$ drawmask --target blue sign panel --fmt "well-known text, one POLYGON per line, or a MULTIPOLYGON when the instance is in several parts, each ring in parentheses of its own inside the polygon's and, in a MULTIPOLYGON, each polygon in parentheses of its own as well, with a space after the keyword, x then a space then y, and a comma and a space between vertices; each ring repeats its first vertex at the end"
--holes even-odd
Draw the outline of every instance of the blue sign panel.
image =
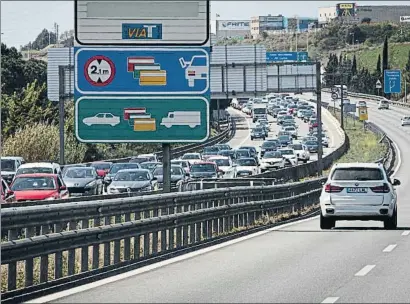
POLYGON ((308 59, 308 53, 306 52, 266 52, 266 56, 267 62, 291 61, 307 61, 308 59))
POLYGON ((399 70, 385 70, 384 73, 384 93, 388 94, 389 93, 400 93, 401 91, 401 71, 399 70))
POLYGON ((75 48, 75 88, 78 94, 88 95, 93 94, 110 95, 108 94, 121 95, 199 95, 210 94, 209 67, 210 58, 209 53, 209 48, 125 48, 75 48))
POLYGON ((155 39, 159 40, 162 39, 162 24, 135 24, 126 23, 122 24, 122 39, 129 40, 140 40, 155 39))

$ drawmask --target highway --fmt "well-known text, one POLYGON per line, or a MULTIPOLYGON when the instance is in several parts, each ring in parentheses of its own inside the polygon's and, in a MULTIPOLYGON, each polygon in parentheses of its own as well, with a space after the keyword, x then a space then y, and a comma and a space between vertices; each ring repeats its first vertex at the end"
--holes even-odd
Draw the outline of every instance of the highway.
MULTIPOLYGON (((319 303, 329 296, 335 295, 338 289, 351 282, 356 272, 369 262, 369 257, 379 254, 380 258, 384 255, 381 251, 393 236, 400 236, 399 232, 374 231, 377 236, 376 241, 369 237, 369 231, 349 231, 339 230, 324 232, 319 231, 319 221, 314 218, 295 224, 271 229, 152 265, 133 271, 31 301, 28 303, 71 303, 78 302, 101 303, 117 302, 128 303, 190 303, 213 302, 217 303, 238 302, 306 302, 319 303)), ((237 119, 239 128, 235 137, 230 143, 234 149, 242 145, 255 144, 260 141, 251 141, 248 135, 251 122, 243 113, 230 109, 232 115, 237 119)), ((324 112, 323 119, 335 146, 340 135, 329 116, 324 112)))

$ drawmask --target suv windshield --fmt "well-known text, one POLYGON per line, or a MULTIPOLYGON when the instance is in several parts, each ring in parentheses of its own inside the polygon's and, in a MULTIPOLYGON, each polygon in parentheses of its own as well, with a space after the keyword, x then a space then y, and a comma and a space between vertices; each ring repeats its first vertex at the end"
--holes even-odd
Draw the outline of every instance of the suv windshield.
POLYGON ((257 166, 256 161, 253 159, 239 159, 237 162, 238 165, 241 166, 257 166))
POLYGON ((262 128, 255 128, 254 131, 254 133, 262 133, 262 128))
POLYGON ((281 155, 290 155, 294 154, 294 151, 289 149, 290 150, 282 150, 280 151, 281 155))
POLYGON ((289 146, 295 150, 303 150, 303 146, 299 144, 297 144, 289 146))
POLYGON ((16 162, 14 160, 10 159, 1 159, 1 170, 4 171, 15 171, 16 169, 16 165, 15 167, 16 162))
POLYGON ((212 164, 194 164, 191 168, 191 172, 216 172, 216 167, 212 164))
POLYGON ((264 142, 261 147, 261 148, 265 148, 276 147, 276 142, 272 141, 266 141, 268 142, 264 142))
POLYGON ((221 150, 217 147, 214 146, 210 147, 205 147, 203 150, 204 153, 210 153, 208 152, 216 153, 220 151, 221 150))
POLYGON ((115 175, 114 180, 115 181, 145 181, 149 180, 149 176, 147 172, 143 171, 134 171, 130 172, 119 172, 115 175))
POLYGON ((119 170, 128 169, 139 169, 140 167, 138 163, 125 163, 123 164, 113 164, 110 169, 109 172, 109 174, 116 174, 119 170))
POLYGON ((377 168, 338 168, 334 170, 334 171, 331 178, 334 180, 348 180, 346 181, 353 180, 357 181, 378 180, 382 180, 384 179, 383 174, 381 169, 377 168))
POLYGON ((227 159, 210 159, 210 161, 214 162, 219 166, 230 166, 229 160, 227 159))
POLYGON ((268 152, 264 154, 263 158, 282 158, 282 154, 279 152, 268 152))
MULTIPOLYGON (((184 174, 182 170, 179 166, 171 166, 171 175, 182 175, 184 174)), ((154 176, 162 176, 163 174, 163 167, 161 166, 156 168, 153 173, 154 176)))
POLYGON ((96 169, 97 170, 106 170, 110 169, 111 164, 109 163, 94 163, 96 164, 91 164, 90 167, 92 167, 96 169))
POLYGON ((53 177, 43 177, 40 176, 36 177, 17 177, 13 183, 11 190, 14 191, 35 190, 52 190, 56 189, 56 185, 55 181, 53 177))

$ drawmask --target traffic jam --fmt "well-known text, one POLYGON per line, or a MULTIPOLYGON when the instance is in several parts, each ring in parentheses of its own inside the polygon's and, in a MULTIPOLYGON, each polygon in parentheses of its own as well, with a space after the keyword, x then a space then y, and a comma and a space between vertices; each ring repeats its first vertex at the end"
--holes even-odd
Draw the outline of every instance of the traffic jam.
MULTIPOLYGON (((231 107, 245 114, 252 124, 249 137, 252 144, 248 144, 233 148, 227 143, 205 147, 201 152, 187 153, 176 159, 171 160, 171 187, 175 188, 186 182, 204 179, 215 179, 251 177, 268 171, 281 169, 308 162, 313 154, 318 151, 317 120, 314 105, 288 94, 269 94, 262 98, 233 99, 231 107), (304 123, 308 125, 309 134, 302 136, 298 132, 300 125, 304 123), (275 133, 271 131, 273 124, 277 125, 275 133)), ((57 163, 50 161, 27 163, 22 157, 12 156, 1 157, 1 173, 2 181, 1 198, 4 203, 63 199, 70 197, 75 197, 132 192, 160 191, 163 186, 163 166, 155 154, 142 154, 131 157, 128 162, 116 162, 98 161, 88 164, 67 165, 63 167, 57 163)), ((322 145, 327 148, 329 144, 326 129, 322 131, 322 145)))

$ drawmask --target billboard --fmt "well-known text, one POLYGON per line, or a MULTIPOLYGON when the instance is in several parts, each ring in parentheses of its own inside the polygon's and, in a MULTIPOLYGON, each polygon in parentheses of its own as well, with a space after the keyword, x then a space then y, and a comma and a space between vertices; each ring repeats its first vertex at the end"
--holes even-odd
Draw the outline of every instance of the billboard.
POLYGON ((400 22, 410 22, 410 16, 400 16, 400 22))
POLYGON ((356 16, 356 4, 354 3, 338 3, 336 6, 336 12, 338 17, 352 17, 356 16))
POLYGON ((248 20, 218 20, 218 31, 228 31, 226 30, 233 31, 250 31, 251 27, 250 26, 250 21, 248 20))

